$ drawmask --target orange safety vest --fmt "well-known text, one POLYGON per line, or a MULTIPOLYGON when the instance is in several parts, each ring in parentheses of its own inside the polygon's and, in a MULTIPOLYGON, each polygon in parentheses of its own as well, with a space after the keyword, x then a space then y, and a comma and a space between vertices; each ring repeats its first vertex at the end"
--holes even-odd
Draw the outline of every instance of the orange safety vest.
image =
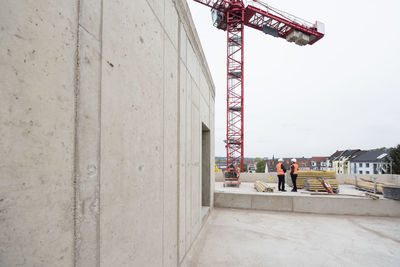
POLYGON ((282 163, 278 163, 276 166, 277 171, 277 175, 284 175, 285 174, 282 168, 282 163))
POLYGON ((294 169, 293 174, 298 174, 298 164, 297 163, 293 163, 292 166, 294 166, 294 169))

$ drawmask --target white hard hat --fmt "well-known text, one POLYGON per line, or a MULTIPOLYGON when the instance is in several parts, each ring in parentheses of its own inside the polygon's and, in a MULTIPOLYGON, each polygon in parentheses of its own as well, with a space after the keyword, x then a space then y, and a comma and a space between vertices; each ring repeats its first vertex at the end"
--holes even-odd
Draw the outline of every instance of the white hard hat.
POLYGON ((296 162, 298 161, 294 158, 290 161, 295 162, 296 162))
POLYGON ((282 161, 283 163, 283 159, 281 158, 280 157, 278 161, 282 161))

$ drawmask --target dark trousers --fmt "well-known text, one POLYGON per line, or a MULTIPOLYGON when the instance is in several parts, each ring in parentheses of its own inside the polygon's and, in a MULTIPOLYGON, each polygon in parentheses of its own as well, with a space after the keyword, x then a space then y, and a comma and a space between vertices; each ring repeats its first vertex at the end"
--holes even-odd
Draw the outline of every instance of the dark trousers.
POLYGON ((285 190, 285 175, 278 175, 279 182, 278 183, 278 187, 279 191, 285 190))
POLYGON ((297 191, 297 182, 296 184, 297 176, 299 175, 295 174, 290 174, 291 176, 292 181, 293 185, 293 190, 297 191))

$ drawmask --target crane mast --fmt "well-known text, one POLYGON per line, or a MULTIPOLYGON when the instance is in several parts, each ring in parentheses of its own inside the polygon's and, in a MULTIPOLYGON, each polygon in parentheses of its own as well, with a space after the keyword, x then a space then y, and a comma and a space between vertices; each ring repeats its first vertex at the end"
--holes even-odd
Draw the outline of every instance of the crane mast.
POLYGON ((244 85, 243 76, 244 76, 243 61, 244 54, 243 47, 244 11, 241 2, 237 2, 231 5, 226 14, 227 48, 227 118, 226 141, 226 145, 227 167, 231 164, 240 164, 241 170, 243 169, 244 135, 243 100, 244 85))
POLYGON ((244 148, 244 39, 244 25, 263 32, 268 35, 285 39, 289 42, 293 42, 298 45, 303 46, 308 44, 312 45, 324 36, 324 24, 318 21, 314 24, 308 22, 287 13, 274 8, 258 0, 251 1, 252 4, 245 5, 242 0, 193 0, 211 8, 213 24, 216 27, 227 32, 227 106, 226 145, 226 166, 238 164, 243 172, 244 148))

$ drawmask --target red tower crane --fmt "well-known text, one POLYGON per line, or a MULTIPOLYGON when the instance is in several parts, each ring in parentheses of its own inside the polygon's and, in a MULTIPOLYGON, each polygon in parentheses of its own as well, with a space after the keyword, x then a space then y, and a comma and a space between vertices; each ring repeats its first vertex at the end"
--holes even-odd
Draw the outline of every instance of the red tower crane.
POLYGON ((227 113, 226 144, 226 166, 233 164, 239 164, 243 172, 244 134, 244 59, 244 52, 243 48, 244 40, 244 25, 253 28, 275 37, 282 38, 301 46, 314 44, 324 36, 324 24, 318 21, 313 24, 270 6, 258 0, 248 1, 252 4, 245 4, 243 0, 193 0, 211 8, 213 25, 219 29, 227 31, 227 113))

